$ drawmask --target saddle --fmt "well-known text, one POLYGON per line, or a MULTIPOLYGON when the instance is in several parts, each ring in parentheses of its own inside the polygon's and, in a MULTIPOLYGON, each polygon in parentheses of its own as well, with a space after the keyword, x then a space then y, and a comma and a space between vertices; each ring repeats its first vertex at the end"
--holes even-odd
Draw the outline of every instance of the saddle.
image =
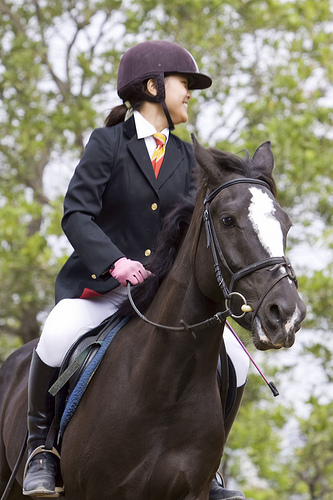
MULTIPOLYGON (((60 368, 59 377, 49 390, 50 394, 55 397, 55 419, 54 424, 57 432, 61 431, 62 425, 61 425, 66 406, 74 390, 86 371, 92 363, 94 359, 99 352, 103 354, 117 332, 125 323, 124 319, 116 313, 107 318, 96 327, 88 331, 75 342, 68 351, 64 359, 60 368), (105 343, 108 337, 107 346, 105 343)), ((101 359, 99 359, 96 366, 93 367, 93 372, 84 383, 83 391, 91 379, 91 377, 96 370, 101 359)))

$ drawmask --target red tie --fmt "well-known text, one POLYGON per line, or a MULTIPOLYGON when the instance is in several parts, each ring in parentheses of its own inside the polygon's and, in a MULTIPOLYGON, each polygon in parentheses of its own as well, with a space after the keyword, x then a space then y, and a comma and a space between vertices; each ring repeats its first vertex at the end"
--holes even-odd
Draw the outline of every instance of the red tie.
POLYGON ((157 133, 153 135, 154 138, 156 143, 156 147, 153 153, 152 159, 152 163, 154 170, 156 178, 157 178, 164 158, 165 150, 166 137, 165 135, 160 133, 157 133))

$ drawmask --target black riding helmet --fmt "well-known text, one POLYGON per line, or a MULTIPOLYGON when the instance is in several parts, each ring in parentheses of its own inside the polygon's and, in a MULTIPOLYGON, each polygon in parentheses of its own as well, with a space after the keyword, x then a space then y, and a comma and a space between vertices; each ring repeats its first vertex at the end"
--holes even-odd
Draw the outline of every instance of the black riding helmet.
POLYGON ((212 83, 211 78, 199 72, 197 64, 192 55, 185 49, 174 43, 163 41, 148 41, 136 45, 127 51, 121 59, 119 66, 117 84, 118 95, 124 102, 128 101, 132 104, 137 101, 144 100, 161 103, 169 123, 170 130, 174 128, 172 121, 165 102, 165 93, 164 78, 171 74, 180 74, 188 77, 189 90, 200 89, 204 89, 210 87, 212 83), (154 78, 157 86, 157 95, 153 96, 146 93, 143 88, 143 83, 148 81, 150 78, 154 78))

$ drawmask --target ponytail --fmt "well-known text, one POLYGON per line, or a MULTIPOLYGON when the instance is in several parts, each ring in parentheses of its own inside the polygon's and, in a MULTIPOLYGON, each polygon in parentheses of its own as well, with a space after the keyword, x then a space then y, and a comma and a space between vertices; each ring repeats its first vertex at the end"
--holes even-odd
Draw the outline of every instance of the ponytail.
POLYGON ((125 120, 125 116, 128 110, 128 109, 125 103, 117 106, 112 109, 109 114, 105 120, 104 125, 107 127, 111 127, 117 125, 117 124, 122 122, 125 120))

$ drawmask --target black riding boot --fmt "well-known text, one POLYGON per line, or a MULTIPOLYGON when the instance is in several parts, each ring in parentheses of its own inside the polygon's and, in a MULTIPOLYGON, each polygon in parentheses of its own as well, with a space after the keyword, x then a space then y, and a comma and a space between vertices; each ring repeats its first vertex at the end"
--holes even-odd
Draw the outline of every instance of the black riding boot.
POLYGON ((48 390, 57 378, 60 369, 51 367, 42 362, 35 350, 33 352, 29 375, 28 390, 28 440, 27 445, 28 459, 24 476, 23 489, 23 494, 36 497, 58 497, 59 493, 55 491, 59 456, 58 452, 53 448, 49 450, 44 449, 46 438, 54 416, 54 397, 49 394, 48 390))
POLYGON ((224 422, 225 434, 226 441, 229 434, 233 424, 235 420, 240 407, 244 392, 246 386, 246 382, 245 384, 241 386, 236 389, 236 395, 234 403, 231 410, 227 416, 224 422))
MULTIPOLYGON (((221 475, 217 472, 212 482, 209 496, 209 500, 244 500, 245 496, 243 492, 235 490, 229 490, 224 488, 224 484, 221 475)), ((243 395, 246 383, 244 385, 236 389, 236 395, 230 411, 229 411, 227 416, 224 422, 225 434, 225 438, 226 440, 239 409, 243 395)), ((229 369, 233 369, 233 367, 229 367, 229 369)))
POLYGON ((223 479, 217 472, 211 484, 209 496, 209 500, 245 500, 245 495, 241 491, 225 489, 223 483, 223 479))

